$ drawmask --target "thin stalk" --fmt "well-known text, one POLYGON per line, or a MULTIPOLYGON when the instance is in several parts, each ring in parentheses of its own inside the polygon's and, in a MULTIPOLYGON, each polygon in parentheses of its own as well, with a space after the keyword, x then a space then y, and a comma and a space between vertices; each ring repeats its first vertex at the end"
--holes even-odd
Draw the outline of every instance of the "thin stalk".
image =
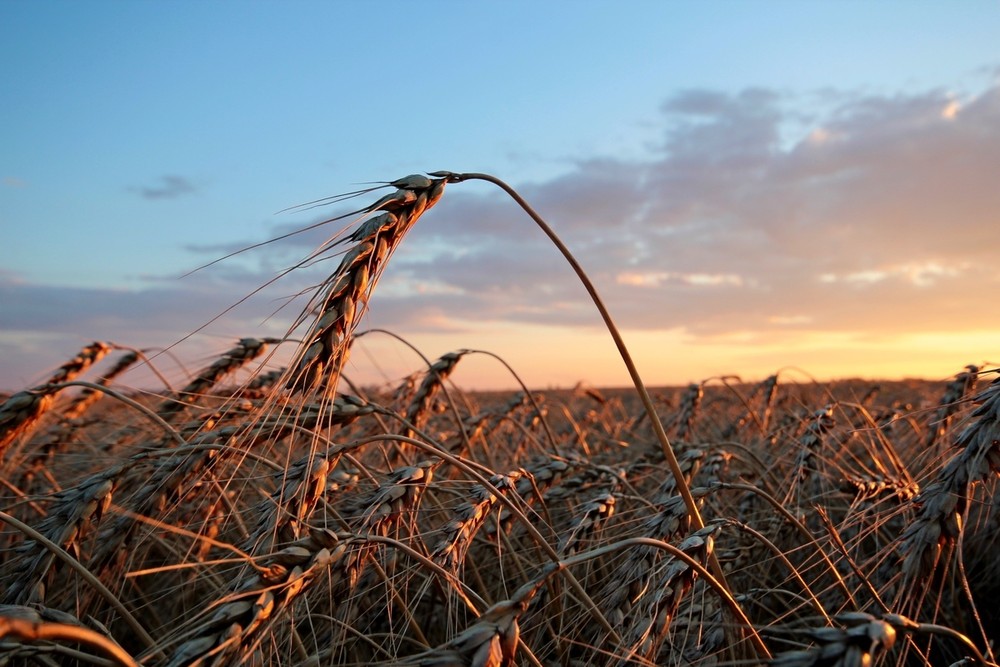
MULTIPOLYGON (((661 421, 657 414, 651 398, 617 327, 590 279, 571 252, 552 229, 512 187, 496 177, 481 173, 469 173, 455 174, 448 172, 435 172, 432 176, 448 178, 449 183, 456 183, 468 180, 481 180, 494 184, 506 192, 536 223, 555 245, 569 263, 592 299, 613 339, 643 404, 684 503, 696 530, 705 527, 695 500, 685 479, 661 421)), ((709 560, 712 574, 728 589, 723 570, 716 556, 712 553, 709 560)))
POLYGON ((140 403, 108 387, 87 381, 75 380, 52 385, 53 390, 76 386, 104 393, 136 410, 161 427, 171 439, 175 440, 181 447, 188 444, 178 431, 153 411, 140 403))

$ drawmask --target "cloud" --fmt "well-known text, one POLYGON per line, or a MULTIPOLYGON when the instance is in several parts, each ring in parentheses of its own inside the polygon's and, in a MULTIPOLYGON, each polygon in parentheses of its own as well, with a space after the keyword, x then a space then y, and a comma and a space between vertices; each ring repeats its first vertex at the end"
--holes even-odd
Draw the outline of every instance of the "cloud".
MULTIPOLYGON (((741 345, 770 344, 805 331, 845 340, 862 332, 872 340, 890 341, 903 333, 1000 329, 1000 313, 987 302, 1000 288, 1000 265, 995 260, 996 229, 1000 229, 1000 189, 995 187, 995 165, 1000 164, 1000 86, 961 97, 943 90, 881 95, 829 90, 800 97, 759 88, 733 93, 692 89, 669 96, 661 106, 661 138, 644 159, 619 160, 605 155, 580 159, 562 176, 543 182, 518 184, 518 190, 555 228, 597 286, 619 324, 636 331, 682 331, 693 343, 709 345, 739 339, 741 345)), ((416 225, 393 258, 370 305, 370 323, 404 333, 456 333, 503 323, 596 328, 602 324, 567 264, 538 228, 503 194, 480 184, 451 184, 440 203, 416 225)), ((140 292, 65 290, 3 282, 4 324, 25 331, 88 331, 92 337, 128 324, 127 334, 143 341, 195 328, 326 241, 346 224, 336 220, 217 266, 208 287, 161 281, 140 292)), ((268 294, 291 294, 319 281, 335 260, 296 272, 268 294)), ((161 186, 136 189, 145 198, 174 196, 195 191, 186 179, 167 176, 161 186)), ((260 241, 252 238, 230 245, 191 249, 210 259, 260 241)), ((278 237, 323 220, 276 224, 269 236, 278 237)), ((252 335, 259 318, 243 315, 235 335, 252 335)), ((258 301, 266 315, 277 301, 258 301)))
POLYGON ((187 178, 175 175, 165 175, 160 177, 158 185, 146 186, 132 186, 127 189, 148 200, 173 199, 198 192, 198 187, 187 178))
POLYGON ((639 287, 658 287, 667 282, 678 284, 694 286, 717 286, 722 285, 743 286, 743 280, 740 276, 733 274, 706 274, 702 273, 686 274, 671 272, 656 272, 648 273, 625 272, 618 274, 616 280, 617 284, 639 287))
MULTIPOLYGON (((944 91, 888 96, 827 93, 827 111, 805 126, 792 98, 758 88, 731 95, 710 91, 684 91, 663 104, 663 138, 654 157, 646 161, 584 160, 562 178, 519 188, 563 237, 627 327, 653 329, 683 327, 696 335, 713 336, 748 328, 763 333, 789 325, 783 316, 827 330, 947 329, 962 326, 961 313, 975 313, 980 325, 1000 326, 1000 317, 976 305, 1000 283, 1000 270, 993 258, 995 230, 1000 227, 1000 190, 994 187, 991 164, 1000 164, 1000 89, 992 88, 960 102, 944 91), (801 129, 798 139, 787 141, 789 126, 801 129)), ((494 194, 449 193, 413 232, 392 268, 411 282, 425 280, 452 287, 429 298, 444 310, 487 319, 576 324, 595 320, 565 305, 586 300, 556 252, 513 204, 494 194)))
MULTIPOLYGON (((1000 213, 1000 192, 994 187, 991 164, 1000 163, 1000 90, 992 88, 959 103, 946 91, 886 96, 825 92, 827 111, 804 126, 794 98, 757 88, 734 94, 692 90, 672 95, 663 105, 662 143, 647 161, 619 161, 608 157, 580 160, 568 174, 548 182, 524 184, 518 188, 563 237, 628 326, 643 328, 685 327, 708 335, 757 323, 766 328, 776 306, 825 327, 865 324, 851 313, 865 312, 869 327, 888 326, 910 308, 926 307, 927 299, 966 302, 999 280, 990 249, 1000 213), (856 303, 858 293, 886 300, 874 313, 856 303), (798 140, 782 139, 790 127, 801 127, 798 140)), ((402 303, 413 301, 480 319, 544 321, 550 324, 595 322, 583 307, 575 318, 566 304, 586 299, 567 267, 533 224, 505 196, 488 190, 462 191, 466 184, 450 186, 442 202, 417 225, 394 259, 385 282, 427 287, 424 294, 382 294, 384 310, 398 310, 402 326, 414 312, 402 303)), ((331 230, 319 229, 289 240, 305 249, 326 238, 331 230)))

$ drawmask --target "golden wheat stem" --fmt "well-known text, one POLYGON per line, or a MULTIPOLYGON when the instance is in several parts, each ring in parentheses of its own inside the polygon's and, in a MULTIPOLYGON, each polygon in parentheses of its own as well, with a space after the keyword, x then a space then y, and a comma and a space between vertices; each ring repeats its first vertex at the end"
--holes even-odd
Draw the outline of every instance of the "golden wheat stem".
POLYGON ((9 637, 33 642, 40 641, 63 641, 80 644, 87 647, 99 650, 110 656, 114 663, 126 667, 138 667, 138 663, 114 641, 86 627, 69 624, 32 620, 7 616, 0 613, 0 638, 9 637))
MULTIPOLYGON (((589 277, 568 248, 534 209, 510 186, 496 177, 481 173, 446 174, 447 182, 460 182, 466 180, 481 180, 492 183, 506 192, 535 222, 556 246, 569 263, 587 291, 599 312, 616 346, 642 402, 671 471, 677 482, 678 489, 692 518, 695 529, 703 529, 704 523, 689 487, 684 479, 672 447, 650 396, 619 330, 589 277)), ((728 588, 723 570, 714 552, 709 555, 709 562, 714 575, 728 588)))
POLYGON ((176 429, 149 408, 111 388, 92 382, 75 380, 52 385, 58 389, 74 386, 79 386, 103 393, 135 409, 162 428, 170 438, 176 441, 179 445, 183 446, 188 444, 176 429))

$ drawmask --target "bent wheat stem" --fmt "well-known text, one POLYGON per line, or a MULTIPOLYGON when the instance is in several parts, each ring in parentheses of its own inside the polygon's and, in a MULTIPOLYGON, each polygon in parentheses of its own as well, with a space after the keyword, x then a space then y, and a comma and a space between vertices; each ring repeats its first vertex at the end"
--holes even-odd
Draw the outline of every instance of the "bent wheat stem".
POLYGON ((109 656, 115 664, 125 667, 138 667, 138 663, 114 641, 86 627, 62 623, 49 622, 12 617, 0 613, 0 636, 31 641, 55 641, 60 640, 100 650, 109 656))
MULTIPOLYGON (((661 421, 658 416, 650 396, 626 345, 611 315, 589 277, 568 248, 538 213, 510 186, 496 177, 481 173, 468 173, 434 172, 430 176, 446 178, 449 183, 457 183, 469 180, 481 180, 494 184, 506 192, 535 222, 556 246, 569 263, 587 291, 599 312, 617 348, 643 404, 672 474, 676 480, 678 490, 692 519, 695 529, 703 529, 704 523, 696 502, 685 479, 661 421)), ((712 572, 728 589, 723 570, 713 552, 709 557, 712 572)))

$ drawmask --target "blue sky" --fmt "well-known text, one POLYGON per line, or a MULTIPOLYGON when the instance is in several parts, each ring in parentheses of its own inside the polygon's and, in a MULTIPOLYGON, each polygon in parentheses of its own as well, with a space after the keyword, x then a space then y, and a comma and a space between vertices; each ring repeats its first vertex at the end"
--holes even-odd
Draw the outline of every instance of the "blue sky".
MULTIPOLYGON (((999 281, 989 255, 1000 204, 988 169, 1000 163, 1000 4, 993 2, 424 2, 5 2, 0 10, 0 388, 30 385, 91 339, 141 346, 168 345, 197 329, 334 230, 257 252, 181 279, 185 272, 226 252, 333 214, 326 210, 274 215, 286 206, 356 188, 356 183, 439 169, 492 172, 524 190, 581 257, 630 334, 652 382, 684 382, 726 372, 754 378, 794 363, 820 376, 947 375, 991 357, 996 321, 987 304, 999 281)), ((433 357, 460 347, 491 349, 522 368, 530 384, 623 384, 627 379, 582 292, 527 220, 483 185, 462 183, 420 222, 376 293, 367 325, 389 327, 433 357)), ((281 333, 292 313, 262 321, 314 276, 305 275, 217 321, 187 342, 190 364, 203 363, 237 337, 281 333)), ((413 354, 383 340, 357 356, 353 374, 366 381, 389 381, 420 367, 413 354)), ((485 360, 458 377, 463 386, 502 386, 511 380, 485 360)))

